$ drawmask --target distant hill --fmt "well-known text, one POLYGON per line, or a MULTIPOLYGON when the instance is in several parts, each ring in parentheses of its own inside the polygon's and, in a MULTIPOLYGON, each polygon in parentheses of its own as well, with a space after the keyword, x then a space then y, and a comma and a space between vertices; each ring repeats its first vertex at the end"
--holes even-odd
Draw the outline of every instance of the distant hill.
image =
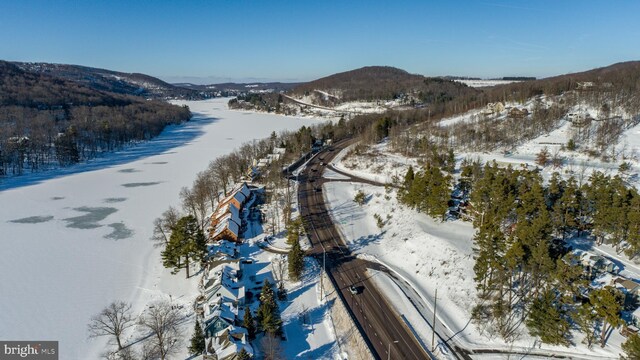
POLYGON ((598 93, 605 92, 611 92, 635 94, 640 90, 640 61, 630 61, 615 64, 582 72, 560 75, 536 80, 497 86, 485 90, 486 101, 510 100, 523 101, 538 95, 559 95, 568 91, 579 90, 598 93))
POLYGON ((274 92, 289 91, 302 83, 286 83, 278 82, 256 83, 233 83, 225 83, 201 85, 188 83, 177 83, 172 85, 176 86, 199 91, 209 91, 220 92, 224 95, 236 95, 240 93, 257 92, 262 92, 269 91, 274 92))
POLYGON ((13 64, 23 70, 35 73, 39 73, 48 75, 52 77, 83 84, 93 89, 103 91, 152 98, 158 98, 165 99, 169 98, 192 99, 202 99, 212 96, 197 89, 190 89, 173 85, 151 76, 137 73, 126 73, 109 70, 76 65, 41 63, 13 62, 13 64))
POLYGON ((5 61, 0 61, 0 177, 8 175, 19 175, 26 171, 35 172, 55 166, 65 166, 95 157, 99 153, 116 149, 130 142, 147 140, 157 135, 169 124, 177 124, 190 119, 190 109, 155 100, 147 100, 138 96, 99 90, 83 81, 74 81, 39 70, 33 71, 5 61))
POLYGON ((411 74, 403 70, 385 66, 369 66, 354 70, 335 74, 309 82, 300 84, 281 94, 275 93, 260 94, 262 93, 243 94, 229 103, 230 108, 251 109, 289 114, 297 114, 306 112, 325 113, 329 112, 343 113, 380 113, 390 109, 406 109, 446 103, 458 97, 471 97, 478 93, 478 90, 448 79, 411 74), (348 103, 361 103, 353 106, 348 103))
POLYGON ((442 101, 456 97, 464 93, 471 93, 476 91, 464 85, 446 79, 425 77, 421 75, 412 74, 397 68, 385 66, 369 66, 350 71, 339 73, 300 85, 293 89, 289 94, 295 97, 299 97, 312 95, 314 91, 320 91, 329 95, 340 102, 357 101, 390 100, 405 96, 410 96, 423 103, 429 103, 442 101))

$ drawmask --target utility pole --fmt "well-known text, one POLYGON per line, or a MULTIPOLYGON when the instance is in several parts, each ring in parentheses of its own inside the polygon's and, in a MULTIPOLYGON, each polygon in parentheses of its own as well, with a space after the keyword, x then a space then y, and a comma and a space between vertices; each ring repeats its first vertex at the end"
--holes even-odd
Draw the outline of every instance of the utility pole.
POLYGON ((435 351, 435 333, 436 321, 437 301, 437 289, 438 291, 437 287, 435 293, 434 310, 433 314, 432 331, 432 351, 435 351))

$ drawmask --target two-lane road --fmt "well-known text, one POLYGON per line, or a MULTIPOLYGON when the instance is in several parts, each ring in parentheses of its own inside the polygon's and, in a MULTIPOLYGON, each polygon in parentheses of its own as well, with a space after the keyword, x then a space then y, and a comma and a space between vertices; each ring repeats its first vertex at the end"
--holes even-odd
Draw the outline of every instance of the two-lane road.
POLYGON ((353 257, 341 238, 339 233, 334 225, 326 208, 322 191, 322 174, 324 167, 349 142, 339 142, 334 145, 332 150, 324 150, 313 158, 299 177, 299 201, 301 213, 313 247, 310 252, 321 259, 324 252, 327 272, 338 290, 339 294, 373 353, 379 359, 429 359, 430 357, 394 309, 387 303, 386 299, 368 278, 366 262, 353 257), (357 291, 351 291, 353 286, 357 291))

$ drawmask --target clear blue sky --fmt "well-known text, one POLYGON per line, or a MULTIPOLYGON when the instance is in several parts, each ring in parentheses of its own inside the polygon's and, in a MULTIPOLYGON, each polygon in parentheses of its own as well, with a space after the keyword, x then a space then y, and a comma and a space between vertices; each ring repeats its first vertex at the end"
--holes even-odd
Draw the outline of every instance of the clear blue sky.
POLYGON ((309 80, 338 72, 369 65, 388 65, 425 75, 461 75, 485 77, 516 75, 539 77, 584 70, 623 61, 640 59, 640 1, 632 0, 610 1, 606 0, 520 1, 493 0, 481 1, 306 1, 243 1, 239 0, 201 1, 127 1, 1 0, 0 5, 0 59, 16 61, 37 61, 78 64, 127 72, 141 72, 172 81, 214 82, 225 80, 309 80))

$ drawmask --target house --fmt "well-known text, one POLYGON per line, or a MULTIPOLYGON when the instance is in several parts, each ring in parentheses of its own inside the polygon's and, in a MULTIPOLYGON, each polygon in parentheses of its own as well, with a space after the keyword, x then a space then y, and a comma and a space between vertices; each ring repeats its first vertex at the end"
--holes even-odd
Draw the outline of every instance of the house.
POLYGON ((624 305, 631 306, 636 304, 638 299, 638 295, 640 295, 640 283, 623 277, 617 277, 612 281, 612 285, 621 290, 625 297, 624 305))
POLYGON ((577 82, 576 87, 579 90, 589 90, 593 89, 595 85, 594 83, 589 81, 584 81, 586 82, 577 82))
POLYGON ((483 114, 487 115, 491 115, 496 113, 500 114, 499 113, 505 110, 505 108, 504 104, 500 102, 495 102, 497 103, 488 103, 484 110, 483 109, 483 114))
POLYGON ((251 196, 251 191, 247 184, 244 182, 235 187, 224 199, 220 201, 216 210, 211 217, 211 224, 209 230, 210 241, 227 240, 238 242, 240 241, 240 231, 242 223, 240 212, 243 206, 251 196))
POLYGON ((248 340, 248 331, 243 328, 231 325, 230 325, 217 332, 208 344, 208 348, 210 352, 215 352, 216 356, 218 360, 235 360, 237 356, 243 349, 253 358, 253 349, 248 340))
POLYGON ((593 120, 589 114, 585 111, 574 111, 576 112, 571 112, 567 114, 567 119, 575 125, 581 125, 588 121, 589 120, 593 120))
POLYGON ((523 118, 529 115, 529 113, 527 109, 525 108, 520 109, 516 107, 512 108, 511 108, 508 114, 510 118, 523 118))
POLYGON ((203 325, 205 333, 205 336, 210 337, 214 336, 222 330, 235 324, 237 316, 237 309, 230 301, 217 304, 209 304, 205 305, 205 311, 203 315, 204 316, 203 325))
POLYGON ((598 275, 606 272, 612 274, 616 275, 620 272, 620 268, 611 261, 602 256, 593 254, 585 251, 573 250, 574 255, 578 256, 580 260, 580 264, 585 268, 591 278, 594 278, 598 275))
POLYGON ((219 208, 211 215, 211 227, 215 227, 224 219, 229 216, 230 216, 232 220, 241 225, 240 214, 240 209, 234 204, 236 203, 228 202, 218 207, 219 208))
POLYGON ((250 180, 248 181, 253 181, 257 179, 261 174, 260 169, 255 165, 248 167, 245 177, 250 180))
POLYGON ((221 299, 225 299, 237 305, 244 305, 245 291, 244 285, 241 280, 242 276, 242 263, 237 261, 220 265, 208 270, 203 276, 200 286, 200 290, 207 302, 221 303, 221 299))
POLYGON ((207 246, 207 260, 219 260, 217 261, 225 260, 230 260, 238 258, 239 251, 238 253, 237 243, 230 241, 226 240, 222 240, 207 246))
POLYGON ((234 188, 227 197, 223 199, 220 203, 219 207, 223 207, 227 204, 231 203, 235 205, 240 210, 244 204, 250 196, 250 189, 244 181, 243 183, 234 188))
POLYGON ((631 323, 637 327, 640 327, 640 307, 638 308, 632 312, 631 317, 631 323))
POLYGON ((234 221, 229 215, 225 219, 218 223, 210 234, 210 241, 226 240, 236 242, 240 242, 239 231, 240 233, 240 228, 239 224, 234 221))

